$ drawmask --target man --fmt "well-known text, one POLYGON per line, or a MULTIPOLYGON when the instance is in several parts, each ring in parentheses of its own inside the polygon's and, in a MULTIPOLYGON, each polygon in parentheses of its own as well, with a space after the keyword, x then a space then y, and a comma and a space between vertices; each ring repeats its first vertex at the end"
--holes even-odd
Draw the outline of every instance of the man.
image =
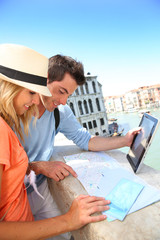
MULTIPOLYGON (((77 176, 73 169, 64 163, 57 161, 49 161, 54 151, 54 141, 55 135, 59 132, 63 133, 68 139, 73 140, 74 143, 83 149, 91 151, 104 151, 131 145, 134 135, 139 132, 139 129, 129 131, 126 136, 120 137, 108 138, 97 136, 91 136, 90 133, 79 124, 71 110, 66 103, 69 96, 77 89, 78 85, 84 84, 85 80, 83 66, 82 64, 69 57, 59 55, 49 58, 48 81, 47 85, 52 95, 52 97, 41 96, 41 101, 39 105, 39 118, 36 123, 36 127, 35 128, 31 122, 30 127, 31 136, 25 138, 25 143, 24 147, 30 160, 30 168, 38 175, 37 182, 39 192, 44 196, 45 200, 39 198, 31 188, 28 189, 28 195, 31 206, 31 208, 36 220, 52 217, 60 214, 59 210, 49 192, 46 177, 52 178, 56 181, 60 181, 70 174, 71 174, 75 177, 77 176), (57 130, 55 132, 55 126, 54 109, 58 107, 59 108, 60 118, 60 122, 57 130)), ((68 239, 68 236, 62 236, 51 238, 54 239, 68 239)))

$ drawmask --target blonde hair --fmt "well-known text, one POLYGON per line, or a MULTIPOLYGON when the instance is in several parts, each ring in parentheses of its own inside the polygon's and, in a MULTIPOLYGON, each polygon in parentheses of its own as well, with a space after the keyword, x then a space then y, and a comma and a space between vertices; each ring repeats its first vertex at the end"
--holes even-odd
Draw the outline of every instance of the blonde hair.
POLYGON ((22 115, 17 115, 13 105, 13 100, 18 93, 25 88, 22 87, 0 79, 0 115, 8 124, 19 136, 22 140, 23 142, 23 137, 21 125, 21 120, 22 122, 24 127, 24 131, 26 135, 28 135, 29 129, 29 124, 33 115, 37 117, 38 115, 38 109, 36 105, 32 105, 28 111, 27 111, 22 115))

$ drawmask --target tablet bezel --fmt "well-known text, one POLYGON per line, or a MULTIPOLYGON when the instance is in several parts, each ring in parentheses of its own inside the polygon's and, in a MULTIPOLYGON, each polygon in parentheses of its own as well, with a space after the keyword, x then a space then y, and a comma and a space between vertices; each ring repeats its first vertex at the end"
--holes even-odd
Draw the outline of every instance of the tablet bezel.
POLYGON ((144 147, 143 148, 139 158, 139 160, 136 155, 135 158, 137 163, 135 165, 135 161, 131 155, 132 151, 133 153, 132 149, 136 141, 138 133, 136 136, 135 134, 135 136, 132 143, 128 155, 127 153, 127 158, 132 168, 135 173, 138 173, 141 167, 151 143, 156 132, 159 124, 159 120, 156 118, 146 113, 144 113, 142 117, 139 125, 140 128, 145 120, 145 119, 149 120, 154 124, 151 130, 148 135, 148 138, 146 142, 146 146, 144 147))

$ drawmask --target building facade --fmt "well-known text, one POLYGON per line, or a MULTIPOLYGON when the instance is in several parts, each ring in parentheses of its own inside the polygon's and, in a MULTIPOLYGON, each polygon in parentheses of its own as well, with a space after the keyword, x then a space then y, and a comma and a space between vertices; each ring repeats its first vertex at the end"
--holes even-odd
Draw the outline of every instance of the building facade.
POLYGON ((102 90, 102 86, 97 80, 97 76, 92 76, 88 73, 86 77, 86 83, 83 85, 78 87, 74 93, 68 98, 67 103, 69 105, 77 119, 83 127, 84 127, 93 135, 108 136, 108 123, 106 109, 104 104, 104 100, 102 90))
POLYGON ((158 85, 144 86, 137 89, 132 90, 126 93, 122 96, 110 96, 105 98, 105 105, 107 112, 108 113, 112 112, 125 111, 129 111, 134 109, 137 110, 146 108, 159 107, 160 107, 160 84, 156 84, 158 85))

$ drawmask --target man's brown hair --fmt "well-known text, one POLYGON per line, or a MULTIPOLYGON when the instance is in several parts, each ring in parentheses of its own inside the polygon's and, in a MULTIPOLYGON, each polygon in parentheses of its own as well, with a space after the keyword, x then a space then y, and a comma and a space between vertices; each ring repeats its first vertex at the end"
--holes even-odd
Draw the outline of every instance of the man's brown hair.
POLYGON ((72 58, 68 56, 58 55, 56 55, 49 58, 49 62, 48 73, 49 83, 50 83, 54 81, 59 81, 63 80, 65 73, 69 73, 75 80, 78 86, 79 85, 83 85, 85 82, 84 70, 83 65, 81 62, 77 61, 72 58))

